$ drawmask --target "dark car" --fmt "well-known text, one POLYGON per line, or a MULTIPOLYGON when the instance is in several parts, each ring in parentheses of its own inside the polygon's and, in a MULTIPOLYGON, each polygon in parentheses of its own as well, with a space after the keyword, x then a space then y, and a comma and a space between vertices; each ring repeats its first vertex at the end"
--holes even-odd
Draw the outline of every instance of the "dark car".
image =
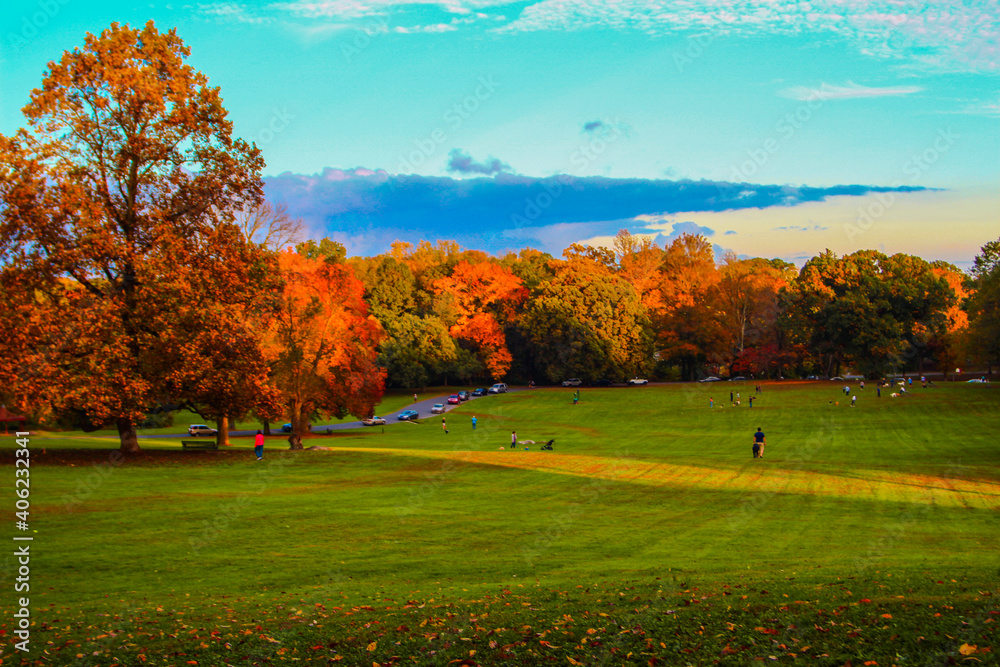
POLYGON ((487 396, 487 389, 483 388, 477 388, 472 392, 472 396, 475 397, 487 396))
POLYGON ((397 420, 404 421, 410 421, 418 419, 419 415, 417 411, 413 410, 404 410, 397 415, 397 420))
POLYGON ((462 401, 466 401, 470 399, 471 397, 470 393, 467 391, 463 390, 458 392, 458 396, 461 402, 462 401))
POLYGON ((292 431, 292 424, 290 423, 284 423, 281 428, 282 432, 287 433, 291 433, 292 431))
POLYGON ((610 380, 606 379, 598 379, 592 382, 592 386, 597 387, 609 387, 613 384, 610 380))

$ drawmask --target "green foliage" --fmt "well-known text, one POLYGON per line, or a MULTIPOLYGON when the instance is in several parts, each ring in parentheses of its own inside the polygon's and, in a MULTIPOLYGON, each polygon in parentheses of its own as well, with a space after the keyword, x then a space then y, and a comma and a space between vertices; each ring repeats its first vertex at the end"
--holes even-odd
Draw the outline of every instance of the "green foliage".
POLYGON ((620 380, 637 374, 645 368, 651 351, 648 319, 632 286, 616 276, 590 273, 579 264, 570 263, 552 280, 540 285, 537 295, 531 300, 522 325, 526 337, 531 343, 538 366, 545 377, 554 382, 573 376, 591 380, 608 377, 620 380))
POLYGON ((970 298, 967 305, 970 321, 969 343, 973 357, 993 362, 1000 360, 1000 239, 984 245, 981 252, 974 260, 972 271, 972 287, 975 291, 970 298))

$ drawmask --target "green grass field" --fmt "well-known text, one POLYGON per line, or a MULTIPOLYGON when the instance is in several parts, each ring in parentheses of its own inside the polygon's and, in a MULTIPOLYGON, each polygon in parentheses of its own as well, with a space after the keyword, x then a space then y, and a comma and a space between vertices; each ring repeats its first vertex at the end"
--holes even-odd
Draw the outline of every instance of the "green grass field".
MULTIPOLYGON (((753 664, 890 665, 997 664, 1000 581, 1000 394, 990 386, 944 385, 895 400, 866 388, 853 409, 835 383, 767 384, 751 410, 746 404, 753 385, 716 384, 582 390, 580 405, 572 405, 572 389, 542 389, 476 399, 449 413, 447 436, 436 419, 311 437, 305 443, 330 449, 287 453, 283 437, 271 439, 263 462, 254 461, 250 439, 235 438, 224 452, 181 452, 176 441, 143 440, 144 454, 122 463, 105 434, 41 434, 31 438, 31 653, 17 655, 6 641, 1 664, 82 665, 458 664, 481 665, 753 664), (765 459, 751 459, 751 434, 760 425, 768 436, 765 459), (510 452, 510 432, 539 443, 510 452), (729 389, 741 392, 742 406, 729 406, 729 389), (552 437, 555 451, 538 451, 552 437)), ((1 558, 5 639, 13 636, 15 558, 1 558)), ((14 485, 13 436, 3 439, 3 471, 14 485)))

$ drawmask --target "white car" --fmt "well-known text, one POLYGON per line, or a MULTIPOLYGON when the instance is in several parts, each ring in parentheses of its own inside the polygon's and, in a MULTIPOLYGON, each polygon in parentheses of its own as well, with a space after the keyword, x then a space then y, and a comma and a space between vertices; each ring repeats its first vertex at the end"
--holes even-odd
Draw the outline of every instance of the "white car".
POLYGON ((708 376, 697 381, 700 382, 716 382, 721 381, 719 377, 713 376, 708 376))
POLYGON ((572 386, 577 387, 582 385, 582 380, 578 378, 571 378, 566 380, 562 381, 562 386, 567 387, 572 386))
POLYGON ((444 404, 434 404, 431 409, 431 413, 436 414, 441 414, 445 412, 445 408, 444 404))
POLYGON ((193 424, 189 425, 188 432, 190 436, 206 435, 211 436, 217 435, 217 430, 203 424, 193 424))
POLYGON ((507 385, 504 383, 496 383, 489 388, 488 393, 495 394, 506 393, 508 389, 507 385))
POLYGON ((648 379, 636 377, 628 380, 627 383, 630 385, 639 386, 648 384, 648 379))
POLYGON ((378 416, 374 416, 361 420, 362 425, 366 426, 385 425, 387 420, 378 416))

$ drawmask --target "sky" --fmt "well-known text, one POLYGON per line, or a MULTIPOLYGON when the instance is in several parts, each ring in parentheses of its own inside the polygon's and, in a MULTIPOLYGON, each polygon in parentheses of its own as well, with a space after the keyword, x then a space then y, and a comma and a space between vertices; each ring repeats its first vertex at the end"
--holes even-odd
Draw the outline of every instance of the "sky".
POLYGON ((312 236, 330 236, 359 256, 384 252, 392 242, 447 239, 495 254, 530 246, 558 255, 572 242, 607 244, 619 228, 650 236, 661 246, 684 232, 703 233, 721 253, 785 258, 798 264, 827 248, 841 254, 864 248, 915 254, 967 267, 982 245, 1000 237, 1000 17, 995 0, 814 0, 701 0, 592 2, 588 0, 298 0, 214 3, 38 0, 3 4, 0 21, 0 133, 9 134, 25 124, 20 110, 52 59, 115 22, 175 28, 192 52, 189 62, 220 88, 236 134, 256 143, 264 151, 267 196, 304 220, 312 236))

